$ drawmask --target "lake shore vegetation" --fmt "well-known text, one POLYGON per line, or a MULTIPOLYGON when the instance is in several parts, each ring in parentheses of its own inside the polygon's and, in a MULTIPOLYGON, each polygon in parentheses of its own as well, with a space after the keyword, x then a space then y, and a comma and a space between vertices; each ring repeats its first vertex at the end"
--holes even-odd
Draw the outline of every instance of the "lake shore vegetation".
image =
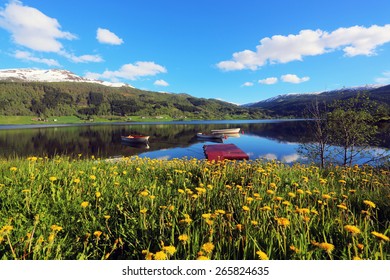
POLYGON ((155 259, 188 260, 203 259, 226 260, 266 259, 275 260, 351 260, 355 259, 390 260, 390 199, 389 170, 365 166, 329 166, 321 169, 314 165, 295 164, 291 166, 275 161, 231 161, 211 162, 206 160, 186 159, 161 160, 136 157, 106 160, 93 157, 84 158, 81 154, 74 157, 58 156, 51 158, 34 157, 0 159, 0 255, 2 259, 39 260, 87 259, 91 260, 110 259, 155 259))

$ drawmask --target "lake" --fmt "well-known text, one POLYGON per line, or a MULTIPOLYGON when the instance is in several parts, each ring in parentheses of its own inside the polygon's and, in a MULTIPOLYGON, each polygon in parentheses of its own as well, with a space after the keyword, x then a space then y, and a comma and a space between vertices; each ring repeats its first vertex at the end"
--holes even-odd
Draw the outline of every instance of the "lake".
MULTIPOLYGON (((80 154, 84 157, 92 156, 103 158, 139 156, 158 159, 189 158, 205 159, 203 146, 217 143, 197 139, 196 132, 208 132, 213 129, 241 127, 241 133, 235 137, 229 137, 223 140, 223 143, 233 143, 249 155, 251 161, 260 158, 279 160, 288 163, 292 163, 305 160, 296 152, 300 144, 313 140, 308 132, 311 121, 307 120, 230 120, 228 121, 184 121, 145 123, 123 123, 40 126, 29 125, 21 126, 14 126, 4 125, 0 126, 0 157, 12 157, 43 156, 63 155, 76 156, 80 154), (143 134, 150 135, 149 145, 138 146, 122 145, 121 136, 129 134, 143 134)), ((390 147, 388 124, 379 136, 380 144, 373 148, 379 152, 390 147)))

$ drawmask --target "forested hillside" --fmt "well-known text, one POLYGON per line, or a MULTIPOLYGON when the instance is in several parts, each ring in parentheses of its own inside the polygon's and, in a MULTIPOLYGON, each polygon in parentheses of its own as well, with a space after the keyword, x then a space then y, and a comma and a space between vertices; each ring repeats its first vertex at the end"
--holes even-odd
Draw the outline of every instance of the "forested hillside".
POLYGON ((386 116, 390 115, 390 85, 377 88, 345 89, 324 92, 316 94, 290 94, 280 95, 273 98, 248 105, 249 108, 259 108, 264 110, 273 117, 306 117, 307 113, 306 109, 312 106, 313 102, 317 102, 322 110, 326 105, 328 110, 331 109, 332 104, 337 101, 343 101, 360 96, 361 100, 365 100, 366 103, 370 103, 371 107, 371 113, 386 116))
POLYGON ((178 119, 184 118, 203 119, 262 118, 266 117, 262 110, 257 108, 245 108, 229 103, 213 99, 196 98, 186 94, 174 94, 139 90, 134 88, 128 87, 113 88, 91 83, 63 82, 16 82, 0 81, 0 115, 17 116, 23 115, 40 117, 74 115, 84 118, 95 116, 136 116, 157 117, 163 115, 178 119))

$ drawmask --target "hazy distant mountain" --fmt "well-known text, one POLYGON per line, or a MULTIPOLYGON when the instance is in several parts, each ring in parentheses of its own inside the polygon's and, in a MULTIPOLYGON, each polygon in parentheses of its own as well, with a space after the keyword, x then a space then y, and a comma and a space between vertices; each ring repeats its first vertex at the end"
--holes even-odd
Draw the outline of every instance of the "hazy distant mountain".
POLYGON ((55 69, 44 70, 40 69, 4 69, 0 71, 0 80, 13 81, 39 82, 77 82, 94 83, 106 86, 115 87, 120 87, 124 86, 128 87, 132 87, 131 85, 124 83, 113 83, 104 81, 96 80, 92 80, 81 77, 67 70, 55 69))
POLYGON ((316 100, 320 103, 327 102, 325 103, 330 104, 336 100, 343 100, 355 97, 360 93, 365 93, 371 101, 374 101, 384 105, 390 109, 390 85, 384 86, 376 86, 367 86, 357 87, 321 92, 297 94, 284 94, 261 101, 243 105, 245 107, 263 109, 273 116, 279 116, 283 117, 288 116, 299 117, 303 117, 305 109, 309 106, 316 100))

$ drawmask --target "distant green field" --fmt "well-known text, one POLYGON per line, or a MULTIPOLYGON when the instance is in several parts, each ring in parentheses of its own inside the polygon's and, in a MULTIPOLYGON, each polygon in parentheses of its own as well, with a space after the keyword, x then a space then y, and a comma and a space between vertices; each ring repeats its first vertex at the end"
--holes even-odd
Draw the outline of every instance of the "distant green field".
POLYGON ((113 122, 121 122, 132 121, 136 122, 161 121, 169 121, 173 120, 172 118, 163 116, 158 118, 154 117, 131 116, 123 117, 112 117, 114 116, 106 117, 94 117, 89 120, 85 120, 81 119, 76 116, 67 116, 53 117, 49 117, 44 120, 40 120, 40 119, 34 116, 0 116, 0 124, 18 125, 27 124, 69 124, 86 123, 86 122, 90 123, 113 122))

